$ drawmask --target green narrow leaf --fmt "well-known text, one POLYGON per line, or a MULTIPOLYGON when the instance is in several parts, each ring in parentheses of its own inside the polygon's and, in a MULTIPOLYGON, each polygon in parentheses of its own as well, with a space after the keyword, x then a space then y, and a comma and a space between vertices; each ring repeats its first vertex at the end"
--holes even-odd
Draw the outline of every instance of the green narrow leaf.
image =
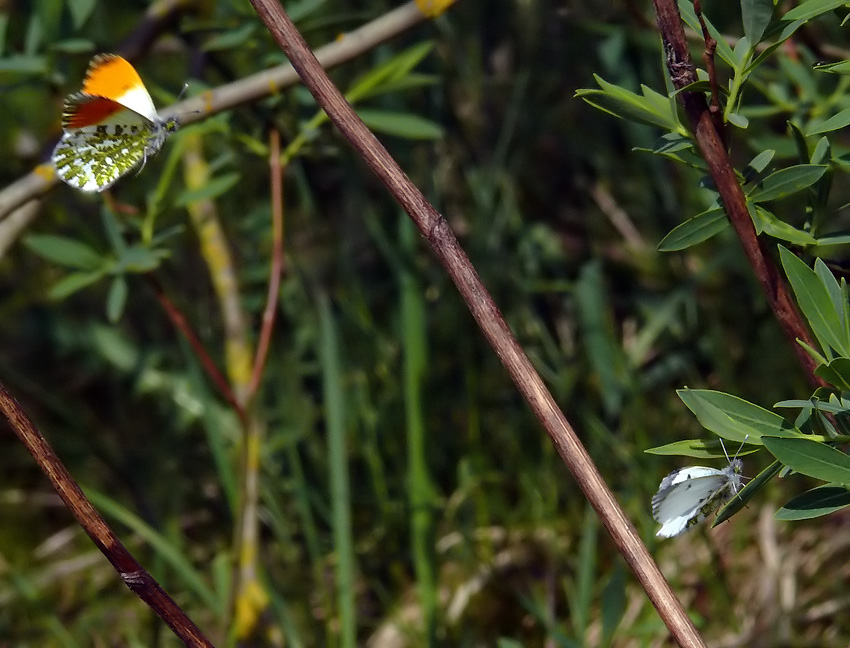
POLYGON ((44 31, 42 27, 41 21, 38 15, 32 15, 27 24, 26 32, 24 38, 24 54, 29 57, 41 51, 44 40, 44 31))
POLYGON ((78 38, 72 38, 53 42, 48 45, 51 52, 59 53, 67 55, 85 54, 89 54, 93 51, 97 51, 97 45, 92 41, 88 39, 78 38))
POLYGON ((68 0, 66 3, 72 18, 73 25, 75 30, 80 30, 93 12, 97 4, 97 0, 68 0))
MULTIPOLYGON (((709 440, 696 439, 694 440, 683 440, 644 450, 646 454, 665 456, 683 456, 701 459, 722 458, 727 457, 727 452, 718 439, 709 440)), ((736 456, 743 456, 757 452, 759 450, 742 447, 740 449, 729 451, 734 452, 736 456)))
POLYGON ((84 270, 93 270, 103 265, 103 258, 92 247, 78 240, 56 235, 29 235, 24 238, 24 244, 31 250, 40 256, 52 262, 68 267, 84 270))
POLYGON ((828 165, 831 158, 831 146, 828 138, 822 136, 817 143, 811 157, 811 162, 817 164, 826 164, 828 165))
POLYGON ((803 313, 810 325, 823 350, 827 354, 833 349, 844 357, 850 357, 850 345, 841 319, 835 308, 829 291, 815 271, 810 268, 800 259, 781 244, 779 248, 781 262, 803 313))
POLYGON ((211 200, 224 194, 238 183, 241 177, 239 173, 232 172, 224 174, 210 180, 201 187, 190 191, 183 191, 177 198, 175 202, 175 207, 184 207, 194 202, 202 200, 211 200))
POLYGON ((797 153, 801 163, 806 164, 811 163, 810 154, 808 148, 808 144, 806 137, 797 125, 797 124, 790 120, 786 122, 788 129, 794 140, 797 149, 797 153))
POLYGON ((682 389, 676 391, 680 398, 705 428, 729 440, 757 445, 761 444, 761 436, 766 435, 789 437, 802 436, 801 432, 781 416, 735 396, 718 391, 682 389))
POLYGON ((817 409, 822 412, 837 414, 844 413, 850 411, 850 402, 842 400, 841 404, 837 402, 834 404, 819 400, 813 397, 812 400, 802 400, 794 399, 781 401, 775 404, 774 407, 781 408, 800 408, 817 409))
POLYGON ((825 380, 830 384, 844 391, 850 390, 850 367, 848 367, 849 360, 845 358, 837 358, 827 365, 821 365, 816 368, 815 374, 825 380), (844 361, 840 364, 836 364, 840 361, 844 361))
POLYGON ((765 30, 772 18, 774 5, 773 0, 741 0, 741 4, 744 32, 750 43, 754 46, 758 44, 761 40, 765 30))
POLYGON ((94 283, 104 276, 106 272, 105 268, 89 272, 75 272, 65 277, 52 286, 48 292, 48 297, 55 300, 63 299, 76 292, 94 283))
POLYGON ((831 234, 817 239, 818 246, 823 247, 850 244, 850 234, 831 234))
POLYGON ((782 21, 809 20, 813 18, 840 8, 847 4, 847 0, 806 0, 786 13, 782 17, 782 21))
POLYGON ((210 38, 203 43, 201 49, 206 52, 215 51, 230 50, 245 44, 254 34, 260 25, 256 22, 247 22, 241 26, 235 29, 226 30, 210 38))
POLYGON ((841 286, 838 282, 829 267, 820 258, 816 258, 814 265, 814 272, 821 281, 828 293, 832 302, 833 307, 845 331, 844 338, 850 341, 850 331, 848 331, 848 318, 845 311, 847 307, 848 302, 845 285, 843 279, 841 286))
POLYGON ((434 44, 428 41, 416 45, 404 51, 377 67, 372 69, 360 78, 355 80, 345 94, 346 99, 351 103, 356 103, 365 98, 382 94, 388 91, 385 86, 405 77, 428 55, 433 48, 434 44))
POLYGON ((57 40, 61 29, 63 8, 64 0, 40 0, 32 6, 35 11, 34 16, 38 17, 41 32, 40 36, 44 39, 44 42, 51 42, 57 40))
POLYGON ((43 56, 31 56, 15 55, 0 60, 0 72, 5 73, 19 74, 23 76, 43 76, 47 74, 48 70, 47 59, 43 56))
POLYGON ((744 129, 748 128, 749 124, 749 119, 740 113, 732 111, 727 116, 728 121, 733 125, 739 128, 744 129))
POLYGON ((782 463, 797 472, 822 481, 839 484, 850 484, 850 457, 844 453, 828 445, 806 438, 782 438, 765 436, 762 440, 766 448, 782 463))
POLYGON ((826 133, 845 128, 848 125, 850 125, 850 108, 845 108, 833 116, 819 123, 814 125, 806 130, 806 134, 810 136, 818 134, 826 133))
POLYGON ((832 63, 820 63, 813 66, 814 71, 845 75, 850 74, 850 59, 832 63))
POLYGON ((754 202, 763 202, 783 198, 798 192, 815 183, 826 171, 828 167, 824 165, 802 164, 779 170, 768 176, 749 192, 747 197, 754 202))
POLYGON ((827 485, 818 487, 796 496, 786 503, 775 515, 775 519, 786 521, 804 520, 824 516, 845 508, 850 505, 850 490, 842 486, 827 485))
POLYGON ((105 204, 101 212, 101 219, 103 227, 112 248, 118 257, 126 250, 127 244, 124 240, 122 226, 118 221, 115 216, 105 204))
POLYGON ((360 109, 356 111, 365 124, 373 131, 414 140, 437 140, 444 136, 444 129, 437 123, 410 113, 368 109, 360 109))
POLYGON ((707 240, 728 228, 729 224, 723 208, 714 208, 697 215, 671 230, 658 244, 658 250, 662 252, 678 251, 698 244, 707 240))
POLYGON ((598 109, 618 117, 676 132, 686 136, 686 132, 679 122, 677 115, 666 98, 663 108, 655 95, 639 95, 619 86, 607 82, 595 73, 594 78, 599 85, 601 89, 580 89, 576 91, 574 96, 582 99, 598 109))
POLYGON ((773 159, 775 157, 776 151, 771 149, 768 149, 755 156, 746 167, 743 173, 746 184, 754 180, 756 176, 764 171, 773 159))
POLYGON ((161 259, 161 255, 154 250, 139 245, 135 245, 124 250, 123 254, 119 257, 116 263, 116 270, 120 272, 125 271, 139 273, 148 272, 155 269, 160 265, 161 259))
POLYGON ((812 235, 805 231, 796 228, 791 225, 780 220, 771 212, 754 203, 748 201, 747 204, 756 229, 759 234, 763 233, 775 238, 801 246, 816 245, 817 241, 812 235))
POLYGON ((126 303, 128 292, 128 288, 126 280, 122 274, 114 277, 107 296, 106 310, 108 319, 111 323, 115 323, 119 321, 123 313, 126 303))

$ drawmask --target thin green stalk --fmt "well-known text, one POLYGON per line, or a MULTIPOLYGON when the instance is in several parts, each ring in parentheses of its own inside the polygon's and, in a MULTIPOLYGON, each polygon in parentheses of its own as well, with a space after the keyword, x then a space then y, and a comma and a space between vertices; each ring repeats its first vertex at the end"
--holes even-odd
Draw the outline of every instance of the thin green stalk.
POLYGON ((356 628, 354 586, 354 553, 350 505, 350 499, 346 430, 346 414, 337 333, 328 297, 323 291, 319 296, 320 336, 320 355, 323 378, 324 399, 328 444, 332 517, 332 527, 336 557, 337 607, 339 619, 339 645, 343 648, 354 648, 356 644, 356 628))
MULTIPOLYGON (((436 613, 437 599, 434 550, 433 490, 428 469, 425 427, 422 403, 422 390, 426 364, 426 349, 425 310, 422 298, 422 291, 407 264, 400 267, 399 278, 401 297, 401 315, 404 356, 404 386, 408 455, 408 490, 410 498, 411 516, 410 521, 414 566, 422 611, 424 635, 430 647, 436 644, 436 613)), ((413 259, 416 249, 417 234, 413 225, 408 219, 400 219, 400 232, 401 246, 409 259, 413 259)))

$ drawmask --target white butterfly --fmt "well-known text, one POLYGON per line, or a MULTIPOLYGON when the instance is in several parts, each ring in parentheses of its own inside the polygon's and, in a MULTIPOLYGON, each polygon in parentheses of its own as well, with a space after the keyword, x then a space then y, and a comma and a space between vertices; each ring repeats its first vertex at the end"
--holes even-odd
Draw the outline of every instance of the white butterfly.
POLYGON ((665 538, 676 536, 702 521, 710 514, 720 508, 722 504, 738 493, 743 484, 741 459, 733 458, 725 468, 721 469, 698 466, 684 468, 673 471, 662 480, 658 492, 652 499, 652 517, 662 525, 656 535, 665 538))
POLYGON ((167 136, 178 129, 178 121, 172 117, 165 119, 157 114, 152 100, 139 75, 129 62, 117 55, 103 54, 94 57, 89 66, 81 91, 66 97, 62 121, 64 134, 54 150, 52 158, 58 176, 69 185, 86 192, 103 191, 133 169, 141 166, 161 148, 167 136))

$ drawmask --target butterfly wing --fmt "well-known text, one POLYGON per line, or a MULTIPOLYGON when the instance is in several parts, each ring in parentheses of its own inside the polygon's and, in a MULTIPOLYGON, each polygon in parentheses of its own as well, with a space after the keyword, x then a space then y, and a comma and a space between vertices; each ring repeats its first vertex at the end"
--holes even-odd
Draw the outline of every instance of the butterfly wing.
POLYGON ((64 135, 54 150, 52 158, 59 177, 68 184, 83 191, 101 191, 109 187, 119 178, 140 165, 159 150, 168 135, 178 128, 176 119, 163 120, 157 115, 151 99, 134 68, 124 59, 115 55, 99 55, 92 60, 81 92, 66 97, 63 119, 64 135))
POLYGON ((151 124, 135 112, 124 109, 119 117, 120 123, 109 120, 105 123, 82 127, 67 131, 54 149, 52 159, 59 177, 73 187, 88 192, 101 191, 109 187, 122 176, 141 164, 146 159, 148 143, 151 137, 151 124))
POLYGON ((732 494, 730 479, 726 469, 722 470, 696 466, 674 471, 662 480, 658 493, 652 498, 652 510, 654 519, 662 525, 656 535, 660 537, 673 537, 683 532, 704 519, 732 494))
POLYGON ((102 54, 94 57, 88 68, 82 89, 83 93, 111 100, 139 114, 152 122, 157 121, 157 114, 153 102, 140 77, 132 65, 123 58, 113 54, 102 54))

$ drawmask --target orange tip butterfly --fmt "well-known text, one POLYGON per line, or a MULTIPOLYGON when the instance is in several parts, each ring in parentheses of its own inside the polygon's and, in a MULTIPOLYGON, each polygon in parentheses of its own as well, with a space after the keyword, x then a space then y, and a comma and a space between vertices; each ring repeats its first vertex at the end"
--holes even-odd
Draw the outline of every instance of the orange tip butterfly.
POLYGON ((107 189, 121 177, 137 167, 143 167, 147 159, 158 152, 168 135, 176 131, 179 125, 175 117, 164 119, 157 114, 152 100, 140 77, 131 64, 121 57, 113 54, 102 54, 94 57, 89 66, 81 91, 68 96, 65 100, 62 122, 64 133, 51 156, 58 175, 67 184, 86 192, 98 192, 107 189))
POLYGON ((662 480, 658 492, 652 499, 652 516, 661 526, 656 535, 665 538, 673 537, 686 531, 720 508, 722 504, 738 493, 743 483, 741 460, 736 457, 729 460, 727 454, 728 465, 721 469, 699 466, 687 467, 673 471, 662 480))

